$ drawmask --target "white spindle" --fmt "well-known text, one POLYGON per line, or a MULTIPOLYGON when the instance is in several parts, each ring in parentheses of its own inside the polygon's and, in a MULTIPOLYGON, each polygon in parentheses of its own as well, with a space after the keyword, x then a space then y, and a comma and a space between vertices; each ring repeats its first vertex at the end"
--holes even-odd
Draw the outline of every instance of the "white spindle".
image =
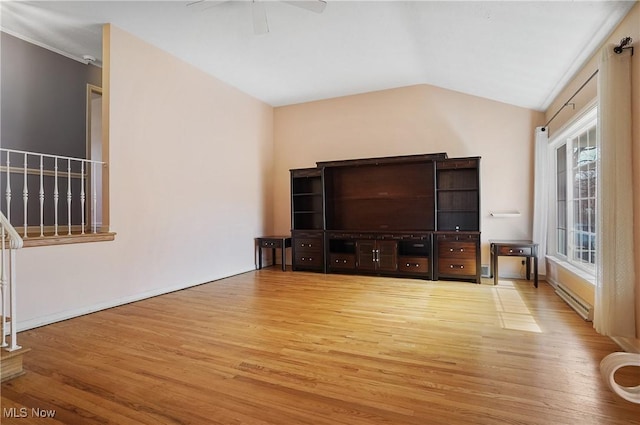
POLYGON ((71 186, 71 160, 67 159, 67 205, 68 227, 68 235, 72 235, 71 210, 72 195, 71 186))
POLYGON ((54 235, 58 237, 58 222, 59 224, 58 215, 59 194, 58 179, 58 158, 56 157, 54 161, 54 193, 53 197, 54 199, 54 235))
POLYGON ((26 152, 24 155, 24 170, 23 174, 24 178, 23 194, 24 214, 23 213, 24 219, 24 229, 23 238, 28 238, 28 223, 27 225, 28 217, 27 211, 28 203, 28 188, 27 173, 28 167, 27 169, 28 162, 27 160, 28 156, 26 152))
POLYGON ((81 209, 81 234, 85 234, 85 163, 83 160, 81 163, 81 191, 80 195, 81 209))
POLYGON ((16 271, 15 252, 23 246, 23 241, 14 228, 8 221, 4 215, 0 212, 0 224, 2 228, 0 258, 1 256, 0 265, 2 269, 0 273, 0 288, 2 292, 0 296, 0 304, 1 302, 0 314, 3 317, 1 326, 2 336, 0 344, 5 347, 8 345, 6 339, 8 327, 11 341, 9 348, 5 348, 5 350, 12 351, 22 348, 17 345, 17 328, 16 324, 18 323, 16 307, 16 271), (12 318, 9 324, 7 317, 12 318), (7 249, 8 251, 8 262, 7 259, 7 249))
POLYGON ((97 203, 96 180, 96 164, 92 162, 91 167, 92 179, 91 177, 92 185, 92 220, 93 234, 97 233, 97 203))
POLYGON ((1 251, 0 265, 1 269, 0 278, 0 305, 1 329, 2 335, 0 343, 0 347, 5 347, 8 345, 6 341, 7 319, 5 310, 6 304, 6 295, 7 285, 6 266, 5 245, 6 239, 5 230, 2 226, 1 240, 2 244, 1 251))
POLYGON ((9 249, 9 299, 10 309, 9 314, 11 318, 10 334, 11 344, 9 351, 13 351, 22 348, 17 343, 17 325, 18 321, 17 314, 16 285, 16 274, 15 249, 9 249))
POLYGON ((10 152, 7 152, 6 167, 6 181, 7 179, 6 188, 6 201, 7 205, 6 210, 6 215, 9 223, 11 219, 11 201, 12 195, 10 183, 10 152))
POLYGON ((43 177, 43 157, 44 156, 40 155, 40 188, 39 192, 40 208, 40 237, 44 237, 44 203, 45 195, 43 177))

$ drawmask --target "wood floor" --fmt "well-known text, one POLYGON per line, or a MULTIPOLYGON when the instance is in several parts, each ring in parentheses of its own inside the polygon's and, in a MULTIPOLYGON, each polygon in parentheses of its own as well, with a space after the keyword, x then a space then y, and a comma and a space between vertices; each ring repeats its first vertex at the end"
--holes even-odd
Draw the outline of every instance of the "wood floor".
POLYGON ((32 349, 25 361, 26 375, 2 385, 2 424, 311 424, 315 425, 404 424, 520 424, 535 425, 640 424, 640 406, 622 400, 606 389, 598 369, 600 359, 619 348, 607 338, 600 336, 562 301, 545 282, 536 290, 530 282, 502 280, 495 288, 488 280, 482 284, 283 272, 276 267, 257 271, 21 333, 19 343, 32 349), (53 419, 38 417, 56 414, 53 419))

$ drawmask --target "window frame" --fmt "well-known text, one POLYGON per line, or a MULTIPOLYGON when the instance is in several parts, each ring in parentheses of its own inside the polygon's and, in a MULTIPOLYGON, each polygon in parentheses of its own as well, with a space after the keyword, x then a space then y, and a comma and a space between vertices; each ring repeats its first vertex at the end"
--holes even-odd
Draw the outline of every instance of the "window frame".
MULTIPOLYGON (((596 138, 595 145, 596 152, 599 152, 597 101, 588 105, 576 117, 559 130, 557 135, 551 138, 549 142, 548 161, 551 174, 548 191, 549 195, 549 216, 547 236, 549 243, 547 251, 548 255, 568 264, 593 277, 596 273, 595 257, 593 263, 574 259, 575 253, 581 251, 576 249, 574 241, 575 235, 575 218, 573 205, 576 199, 573 195, 573 141, 577 140, 580 136, 595 129, 596 138), (565 223, 566 232, 565 237, 566 253, 559 252, 558 245, 558 182, 557 153, 562 146, 566 146, 565 165, 566 190, 565 223)), ((595 251, 593 255, 597 256, 597 246, 594 235, 593 251, 595 251)), ((597 157, 595 161, 596 180, 598 176, 598 162, 597 157)), ((597 193, 594 193, 594 204, 597 204, 597 193)), ((596 219, 595 213, 592 218, 596 219)))

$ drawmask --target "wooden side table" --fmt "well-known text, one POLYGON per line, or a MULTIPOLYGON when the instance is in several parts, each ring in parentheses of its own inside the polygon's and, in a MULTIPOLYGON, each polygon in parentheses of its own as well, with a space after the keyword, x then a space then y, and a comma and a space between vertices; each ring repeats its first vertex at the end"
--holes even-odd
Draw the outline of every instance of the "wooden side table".
POLYGON ((262 269, 262 248, 272 248, 272 256, 274 265, 275 265, 276 253, 277 248, 281 248, 282 270, 286 271, 286 248, 291 247, 291 236, 262 236, 256 238, 256 243, 258 254, 258 269, 262 269))
POLYGON ((530 281, 531 263, 533 259, 534 277, 534 286, 538 288, 538 244, 528 240, 490 240, 491 264, 494 281, 495 286, 498 282, 498 256, 511 256, 526 257, 526 279, 530 281))

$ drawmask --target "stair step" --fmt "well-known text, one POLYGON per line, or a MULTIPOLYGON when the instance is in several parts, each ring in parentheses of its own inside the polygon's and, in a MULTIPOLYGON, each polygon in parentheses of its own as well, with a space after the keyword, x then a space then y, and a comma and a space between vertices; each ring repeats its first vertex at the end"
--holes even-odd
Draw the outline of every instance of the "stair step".
POLYGON ((21 348, 11 352, 4 349, 0 349, 0 382, 4 382, 22 375, 25 373, 23 366, 23 356, 30 351, 30 348, 21 348))

